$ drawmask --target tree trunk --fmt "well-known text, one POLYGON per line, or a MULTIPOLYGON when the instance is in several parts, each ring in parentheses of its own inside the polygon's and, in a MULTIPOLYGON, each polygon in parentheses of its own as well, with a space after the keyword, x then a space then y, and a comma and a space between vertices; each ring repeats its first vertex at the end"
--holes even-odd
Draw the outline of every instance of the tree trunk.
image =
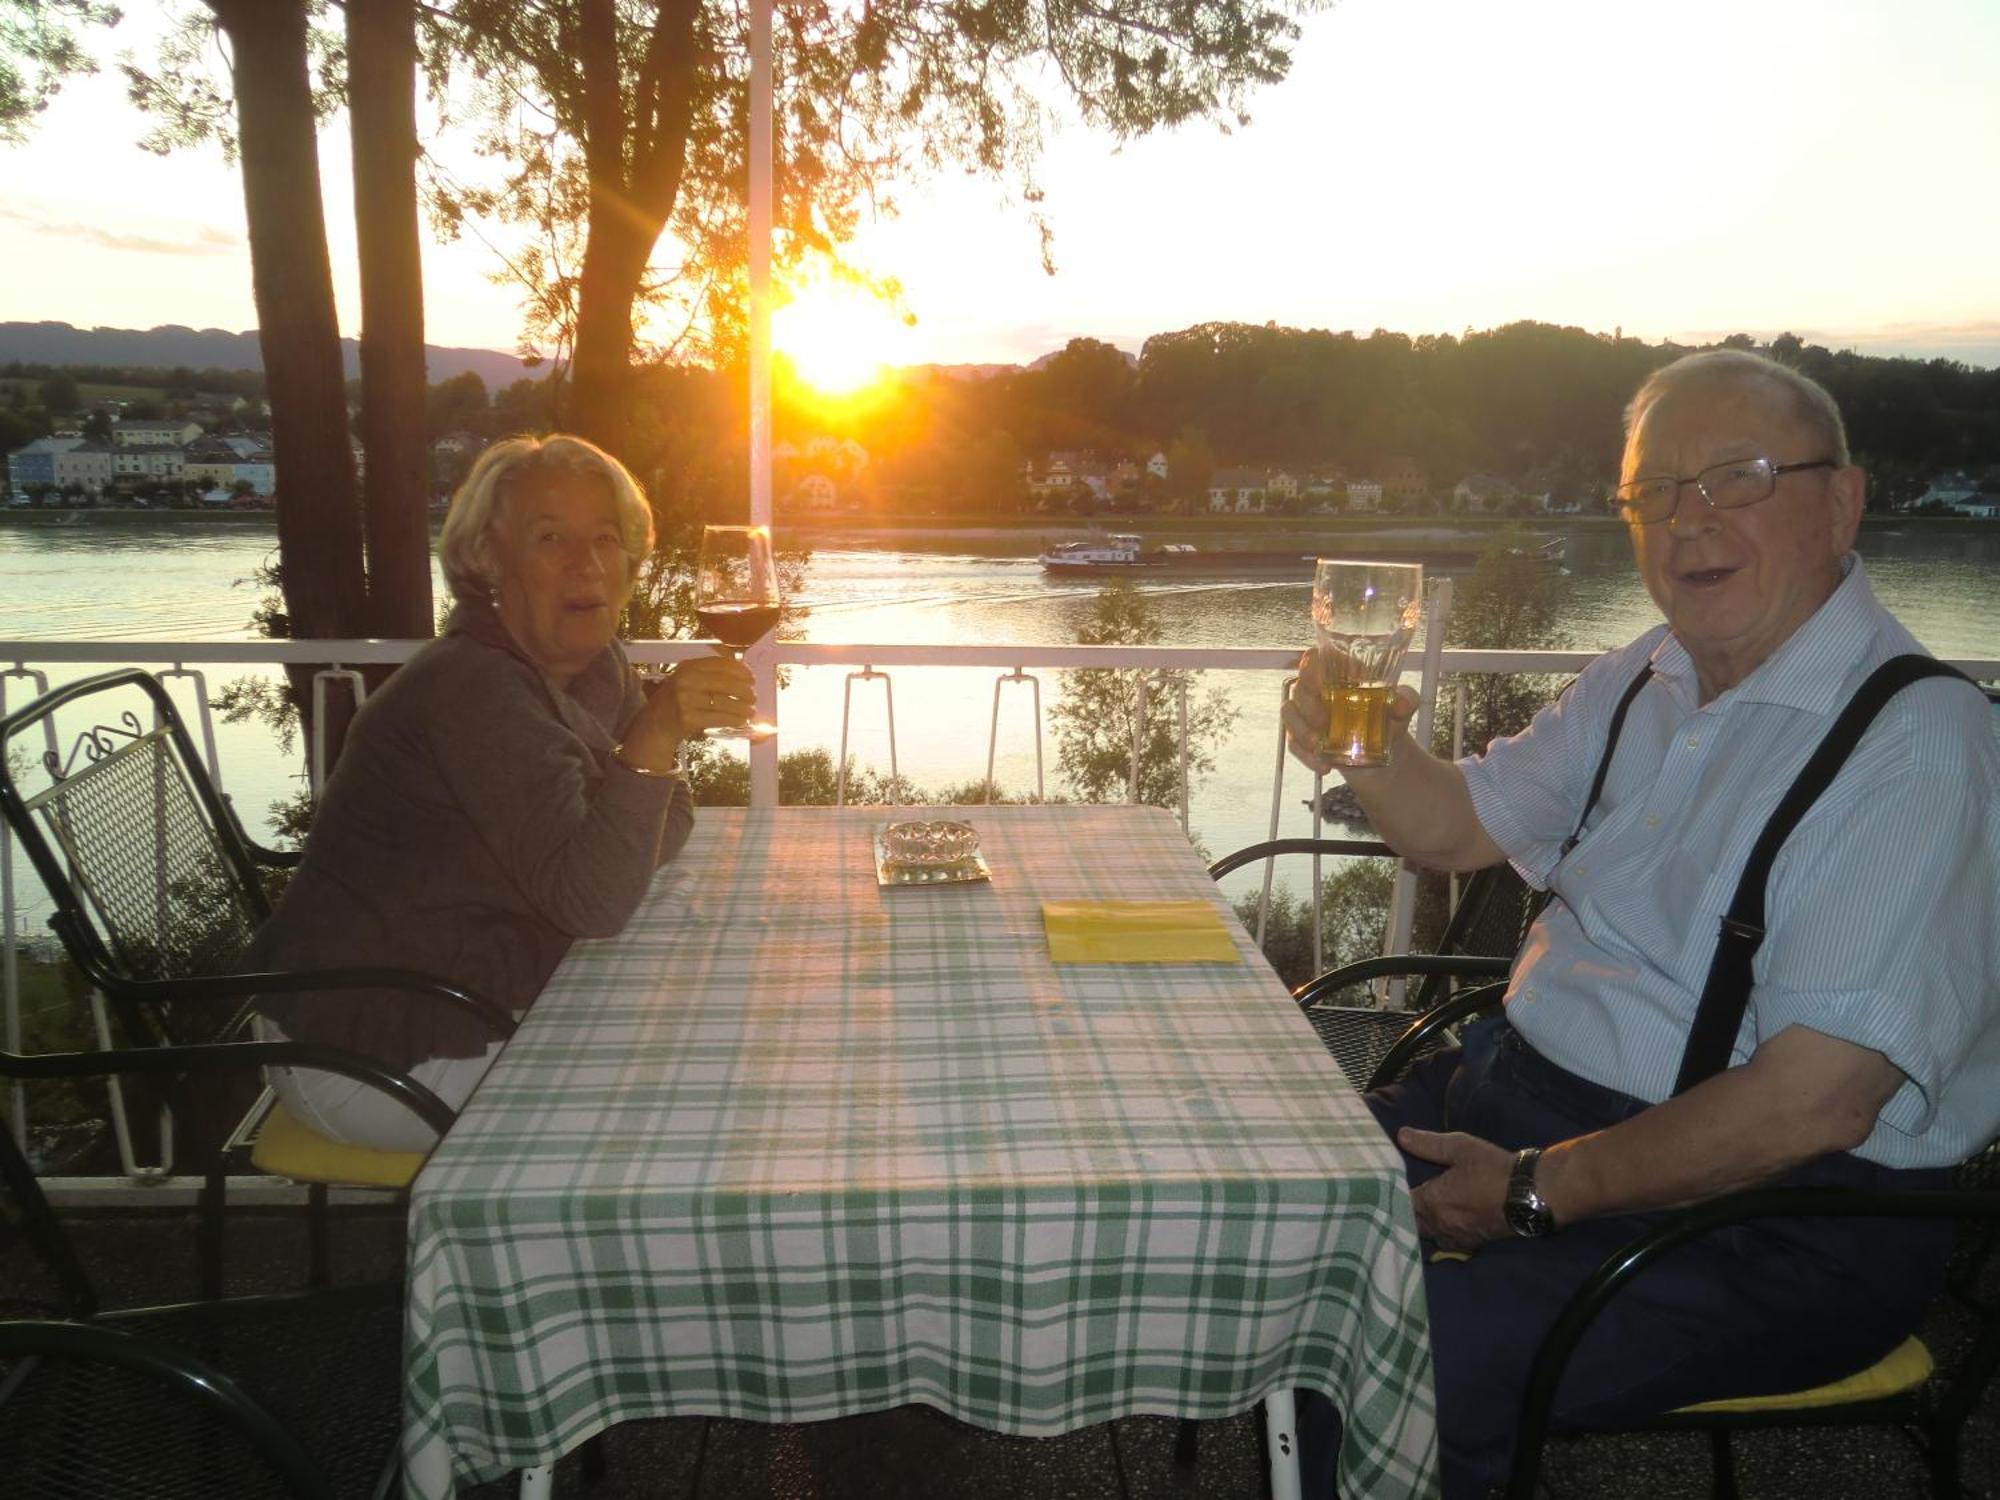
POLYGON ((307 60, 305 7, 296 0, 208 0, 230 42, 253 286, 270 405, 278 491, 280 570, 291 635, 297 639, 357 636, 366 629, 366 587, 338 330, 321 198, 307 60))
POLYGON ((621 457, 625 456, 633 331, 632 311, 650 256, 673 211, 683 174, 698 58, 696 32, 700 0, 655 0, 645 59, 628 105, 621 85, 615 0, 578 0, 574 37, 589 188, 587 243, 579 278, 576 340, 573 354, 569 428, 621 457))
POLYGON ((629 215, 596 207, 594 191, 587 243, 579 278, 578 323, 572 361, 568 419, 570 430, 623 458, 627 436, 631 354, 633 338, 632 306, 660 227, 636 225, 629 215))
POLYGON ((346 20, 355 207, 361 298, 362 440, 367 463, 362 477, 369 634, 393 638, 425 638, 433 633, 427 490, 426 376, 420 242, 414 165, 417 148, 415 109, 416 44, 413 0, 346 0, 346 20))

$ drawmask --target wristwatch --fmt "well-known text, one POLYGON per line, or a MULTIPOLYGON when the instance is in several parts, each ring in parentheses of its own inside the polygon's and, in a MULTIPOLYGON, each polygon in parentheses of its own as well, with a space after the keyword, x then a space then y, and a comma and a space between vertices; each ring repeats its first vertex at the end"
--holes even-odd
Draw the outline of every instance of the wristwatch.
POLYGON ((1537 1164, 1542 1152, 1541 1148, 1527 1148, 1516 1155, 1510 1172, 1503 1207, 1505 1222, 1515 1235, 1526 1238, 1538 1238, 1553 1233, 1556 1227, 1554 1216, 1547 1202, 1536 1189, 1534 1177, 1537 1164))

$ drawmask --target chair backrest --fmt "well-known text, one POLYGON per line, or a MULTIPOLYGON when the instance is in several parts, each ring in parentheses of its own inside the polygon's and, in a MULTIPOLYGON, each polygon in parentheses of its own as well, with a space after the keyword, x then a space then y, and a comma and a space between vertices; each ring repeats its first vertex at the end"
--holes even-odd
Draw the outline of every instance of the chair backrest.
MULTIPOLYGON (((99 675, 54 690, 0 723, 0 807, 54 903, 51 925, 90 980, 115 1000, 126 982, 189 978, 233 966, 270 909, 241 828, 205 771, 168 692, 148 673, 128 670, 99 675), (57 749, 33 756, 18 749, 41 749, 51 724, 57 749)), ((147 1009, 163 1040, 192 1041, 216 1035, 223 1017, 182 1014, 157 1006, 147 1009)))
MULTIPOLYGON (((1504 862, 1474 872, 1464 883, 1435 951, 1440 954, 1512 958, 1520 949, 1528 929, 1546 901, 1545 895, 1532 889, 1510 863, 1504 862)), ((1429 976, 1418 991, 1410 1008, 1426 1011, 1443 999, 1450 981, 1442 976, 1429 976)))

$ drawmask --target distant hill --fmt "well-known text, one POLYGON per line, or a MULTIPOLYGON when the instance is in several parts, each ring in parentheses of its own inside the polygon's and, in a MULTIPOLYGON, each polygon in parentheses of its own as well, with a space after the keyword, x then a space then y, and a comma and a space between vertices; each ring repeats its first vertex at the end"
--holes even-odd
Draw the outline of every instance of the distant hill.
MULTIPOLYGON (((0 322, 0 364, 15 361, 38 364, 123 366, 128 368, 255 370, 263 369, 257 333, 166 325, 143 331, 107 328, 80 329, 63 322, 0 322)), ((492 392, 523 378, 540 378, 543 370, 526 368, 517 356, 492 350, 426 346, 428 378, 433 383, 470 371, 478 373, 492 392)), ((359 376, 358 341, 343 339, 343 363, 348 377, 359 376)))

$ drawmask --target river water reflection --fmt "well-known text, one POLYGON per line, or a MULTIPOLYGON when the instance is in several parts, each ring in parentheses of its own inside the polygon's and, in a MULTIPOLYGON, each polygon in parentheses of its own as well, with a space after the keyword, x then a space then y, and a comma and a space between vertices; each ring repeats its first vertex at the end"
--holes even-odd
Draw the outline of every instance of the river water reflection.
MULTIPOLYGON (((248 640, 258 589, 246 580, 274 553, 275 536, 268 524, 196 519, 109 523, 96 517, 71 525, 17 523, 0 526, 0 638, 248 640)), ((1047 578, 1029 555, 1038 539, 1019 534, 890 550, 831 544, 816 550, 804 595, 809 640, 854 643, 1068 643, 1089 614, 1099 581, 1047 578)), ((2000 658, 2000 524, 1982 531, 1906 524, 1866 530, 1860 546, 1880 595, 1933 651, 1948 657, 2000 658)), ((983 775, 994 670, 895 669, 899 769, 921 787, 960 785, 983 775)), ((1239 715, 1210 776, 1193 794, 1196 837, 1216 853, 1265 836, 1271 806, 1278 679, 1269 673, 1215 673, 1239 715)), ((1179 579, 1143 585, 1161 620, 1163 645, 1294 646, 1308 634, 1309 578, 1294 581, 1179 579)), ((1602 649, 1630 639, 1659 618, 1633 572, 1622 529, 1584 528, 1571 540, 1561 623, 1575 649, 1602 649)), ((786 748, 838 746, 845 667, 796 670, 780 704, 786 748)), ((247 726, 222 733, 223 770, 238 803, 251 819, 287 787, 296 767, 247 726)), ((1001 726, 998 780, 1011 793, 1033 789, 1034 757, 1026 696, 1008 693, 1001 726)), ((857 683, 849 750, 858 763, 887 773, 889 760, 880 684, 857 683)), ((1282 832, 1308 832, 1306 773, 1293 764, 1288 776, 1282 832)), ((1044 711, 1056 700, 1061 673, 1043 672, 1044 711)), ((1063 789, 1049 746, 1049 791, 1063 789)), ((7 683, 10 702, 20 703, 23 683, 7 683)), ((218 668, 209 688, 234 673, 218 668)))

